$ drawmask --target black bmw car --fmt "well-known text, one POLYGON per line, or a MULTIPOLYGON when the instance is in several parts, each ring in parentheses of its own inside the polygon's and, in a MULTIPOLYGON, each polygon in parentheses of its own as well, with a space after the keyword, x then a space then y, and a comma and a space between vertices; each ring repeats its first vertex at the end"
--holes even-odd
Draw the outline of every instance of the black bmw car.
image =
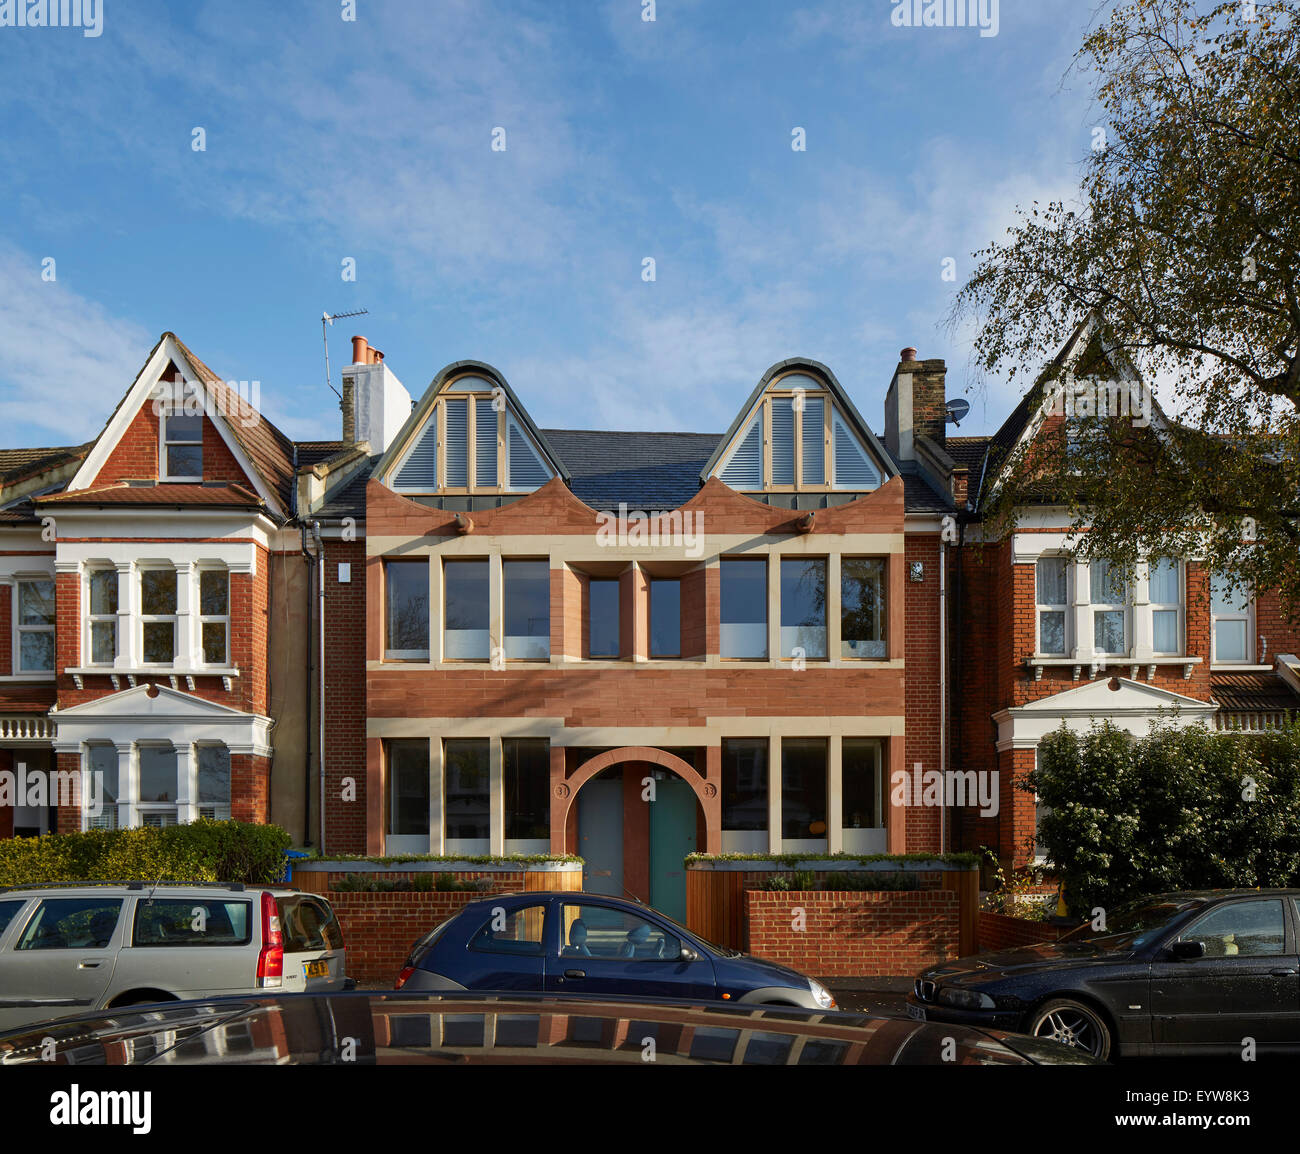
POLYGON ((1109 913, 1103 933, 1085 924, 1058 942, 960 959, 923 971, 906 1003, 913 1018, 1024 1032, 1079 1047, 1100 1058, 1169 1054, 1216 1054, 1241 1056, 1251 1046, 1259 1053, 1300 1053, 1300 889, 1179 892, 1142 899, 1109 913))

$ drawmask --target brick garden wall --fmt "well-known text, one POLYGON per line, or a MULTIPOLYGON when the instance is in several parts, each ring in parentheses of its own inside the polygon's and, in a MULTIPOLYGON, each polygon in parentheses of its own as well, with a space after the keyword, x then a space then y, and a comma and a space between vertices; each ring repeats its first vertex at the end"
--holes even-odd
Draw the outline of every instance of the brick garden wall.
POLYGON ((956 892, 947 890, 919 890, 915 891, 745 891, 746 950, 756 956, 785 964, 811 975, 824 978, 906 976, 959 954, 959 900, 956 892), (804 929, 794 929, 795 913, 800 907, 804 912, 804 929))
POLYGON ((1045 922, 1029 920, 983 910, 979 912, 978 931, 978 952, 1002 951, 1043 942, 1057 941, 1065 930, 1045 922))

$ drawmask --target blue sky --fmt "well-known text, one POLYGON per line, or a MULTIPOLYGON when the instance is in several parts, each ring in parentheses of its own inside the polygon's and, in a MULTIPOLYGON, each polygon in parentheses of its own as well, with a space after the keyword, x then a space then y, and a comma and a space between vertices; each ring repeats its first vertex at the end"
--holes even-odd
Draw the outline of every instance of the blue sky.
POLYGON ((77 443, 96 434, 161 332, 172 329, 223 377, 260 382, 262 409, 295 437, 337 438, 337 402, 324 383, 320 313, 369 308, 329 330, 335 385, 354 331, 367 335, 415 397, 445 363, 471 357, 495 364, 542 427, 722 431, 770 364, 800 354, 829 363, 877 432, 889 377, 905 344, 949 361, 949 393, 973 401, 962 434, 993 430, 1014 400, 999 381, 973 381, 965 335, 940 326, 977 249, 1003 233, 1017 204, 1072 196, 1096 116, 1083 77, 1064 77, 1093 6, 1067 0, 1001 0, 996 37, 968 28, 900 28, 890 24, 891 0, 658 0, 654 22, 642 21, 642 0, 357 0, 355 22, 343 21, 340 0, 107 0, 100 37, 69 29, 0 28, 0 445, 77 443), (947 257, 956 260, 957 284, 940 278, 947 257), (806 130, 806 152, 791 149, 793 128, 806 130), (356 281, 341 279, 344 258, 356 260, 356 281), (491 149, 495 127, 505 128, 505 152, 491 149), (644 257, 656 261, 654 282, 641 279, 644 257), (42 280, 42 260, 53 257, 56 281, 42 280), (206 151, 192 149, 194 128, 205 129, 206 151))

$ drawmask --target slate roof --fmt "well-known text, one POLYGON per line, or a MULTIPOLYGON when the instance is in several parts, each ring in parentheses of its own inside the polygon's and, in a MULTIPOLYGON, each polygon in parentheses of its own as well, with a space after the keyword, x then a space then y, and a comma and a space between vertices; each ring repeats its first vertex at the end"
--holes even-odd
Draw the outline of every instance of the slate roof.
POLYGON ((904 485, 904 508, 907 513, 940 512, 953 512, 954 504, 948 496, 933 487, 914 461, 906 461, 897 463, 904 485))
POLYGON ((1234 673, 1217 671, 1211 673, 1211 693, 1224 710, 1232 712, 1271 712, 1300 709, 1300 699, 1280 676, 1272 672, 1250 672, 1234 673))
POLYGON ((295 442, 298 468, 300 469, 311 466, 334 456, 351 447, 347 442, 340 441, 303 441, 295 442))
POLYGON ((624 501, 630 510, 657 511, 680 507, 700 490, 699 474, 721 439, 718 434, 616 432, 542 429, 543 434, 569 470, 571 489, 580 500, 598 510, 614 510, 624 501))
POLYGON ((307 519, 336 520, 348 516, 364 521, 366 515, 365 502, 365 488, 377 459, 373 457, 370 462, 360 467, 336 492, 332 493, 322 506, 314 514, 304 515, 307 519))

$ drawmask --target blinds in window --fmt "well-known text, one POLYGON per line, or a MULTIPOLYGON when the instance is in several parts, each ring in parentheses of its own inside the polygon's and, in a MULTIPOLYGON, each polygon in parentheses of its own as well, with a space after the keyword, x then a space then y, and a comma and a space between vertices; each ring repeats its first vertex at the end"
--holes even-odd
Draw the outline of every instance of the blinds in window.
POLYGON ((475 471, 476 485, 480 487, 495 487, 497 483, 498 416, 491 398, 476 398, 475 403, 475 471))
POLYGON ((762 487, 762 413, 760 409, 741 438, 729 461, 719 474, 720 479, 732 488, 740 490, 754 490, 762 487))
POLYGON ((445 437, 444 442, 445 460, 444 464, 445 484, 449 488, 468 486, 468 400, 456 398, 444 400, 445 437))
POLYGON ((433 490, 437 488, 437 424, 435 415, 428 422, 397 471, 394 482, 395 488, 414 490, 433 490))
POLYGON ((824 399, 820 397, 806 397, 804 401, 801 436, 802 446, 802 483, 806 485, 823 485, 825 479, 824 399))
POLYGON ((872 490, 879 486, 879 474, 868 456, 852 432, 837 413, 833 419, 833 451, 834 485, 837 489, 872 490))
POLYGON ((513 417, 508 417, 508 464, 509 486, 512 490, 532 490, 538 488, 551 479, 550 471, 533 449, 529 440, 513 417))
POLYGON ((794 464, 794 431, 795 427, 793 397, 774 397, 771 402, 772 438, 771 452, 773 485, 793 485, 795 477, 794 464))

